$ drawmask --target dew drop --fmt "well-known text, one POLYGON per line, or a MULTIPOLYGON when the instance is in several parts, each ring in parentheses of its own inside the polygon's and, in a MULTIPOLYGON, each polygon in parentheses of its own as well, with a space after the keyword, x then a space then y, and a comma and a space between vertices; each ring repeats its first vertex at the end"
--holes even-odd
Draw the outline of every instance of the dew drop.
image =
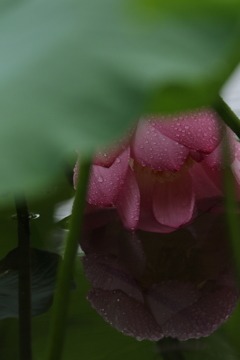
MULTIPOLYGON (((40 217, 40 214, 29 213, 28 219, 29 218, 30 220, 34 220, 40 217)), ((13 214, 15 215, 12 215, 12 219, 15 220, 19 219, 18 218, 17 214, 13 214)))

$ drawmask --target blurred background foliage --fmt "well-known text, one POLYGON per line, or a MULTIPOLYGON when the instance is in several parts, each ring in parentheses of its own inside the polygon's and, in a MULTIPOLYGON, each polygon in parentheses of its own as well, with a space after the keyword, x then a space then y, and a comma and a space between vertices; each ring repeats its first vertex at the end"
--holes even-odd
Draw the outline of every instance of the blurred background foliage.
POLYGON ((18 190, 24 187, 35 192, 52 182, 61 171, 64 162, 77 147, 83 153, 112 141, 128 128, 131 123, 144 113, 156 111, 161 112, 171 112, 213 103, 222 85, 239 61, 239 27, 240 9, 239 1, 203 1, 199 2, 170 0, 154 1, 133 0, 129 1, 121 0, 72 0, 68 1, 42 0, 20 1, 1 1, 0 30, 0 46, 2 50, 0 56, 0 102, 1 112, 0 143, 0 153, 6 154, 0 158, 1 173, 0 192, 18 190))

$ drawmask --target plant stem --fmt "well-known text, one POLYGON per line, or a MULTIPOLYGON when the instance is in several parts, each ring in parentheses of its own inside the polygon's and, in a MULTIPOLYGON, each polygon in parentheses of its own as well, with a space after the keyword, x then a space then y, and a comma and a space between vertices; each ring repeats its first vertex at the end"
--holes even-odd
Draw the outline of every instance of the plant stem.
POLYGON ((224 122, 226 123, 238 137, 240 140, 240 120, 237 116, 225 102, 219 95, 214 105, 214 107, 216 111, 224 122))
POLYGON ((162 338, 164 339, 158 341, 157 343, 160 354, 162 359, 165 360, 184 360, 185 358, 182 352, 181 346, 179 340, 174 338, 162 338))
MULTIPOLYGON (((235 266, 235 271, 238 284, 240 280, 240 248, 239 244, 240 238, 240 232, 238 211, 237 200, 236 202, 237 196, 234 178, 230 166, 229 168, 230 160, 229 156, 230 152, 229 139, 226 139, 227 145, 227 151, 222 150, 224 162, 224 168, 223 173, 225 196, 226 217, 226 221, 229 231, 232 250, 232 254, 235 266)), ((233 131, 240 139, 240 120, 236 115, 224 101, 219 97, 217 102, 215 108, 221 118, 233 131)))
POLYGON ((230 168, 226 168, 224 171, 224 180, 225 194, 226 220, 230 236, 231 245, 232 249, 232 254, 234 262, 235 268, 235 272, 237 279, 237 283, 240 284, 240 248, 239 244, 240 238, 240 233, 239 220, 238 209, 236 199, 236 194, 234 181, 232 172, 230 168))
POLYGON ((59 270, 58 280, 56 292, 54 298, 50 328, 50 340, 47 358, 49 360, 60 360, 62 354, 66 323, 69 298, 71 285, 71 281, 74 268, 74 261, 77 253, 78 245, 82 228, 85 205, 85 200, 91 164, 89 158, 87 159, 81 158, 81 164, 78 179, 76 195, 74 201, 72 214, 70 222, 70 230, 68 234, 66 248, 63 260, 59 270))
POLYGON ((28 211, 27 202, 24 194, 21 194, 21 196, 15 195, 15 204, 17 213, 18 229, 18 238, 19 260, 18 272, 19 276, 18 285, 18 293, 19 315, 19 338, 20 360, 32 360, 32 346, 31 323, 31 258, 30 235, 29 213, 28 211))

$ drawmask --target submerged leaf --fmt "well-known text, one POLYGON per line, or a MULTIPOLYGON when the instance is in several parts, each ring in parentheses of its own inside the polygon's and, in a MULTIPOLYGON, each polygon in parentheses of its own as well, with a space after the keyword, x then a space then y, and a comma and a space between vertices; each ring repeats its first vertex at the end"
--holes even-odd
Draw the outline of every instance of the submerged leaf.
MULTIPOLYGON (((51 306, 55 290, 55 285, 57 273, 57 268, 61 257, 57 254, 37 249, 32 249, 32 267, 31 271, 32 275, 32 316, 37 316, 47 311, 51 306)), ((17 248, 7 254, 5 258, 0 261, 0 319, 12 317, 18 317, 18 261, 19 253, 17 248)))

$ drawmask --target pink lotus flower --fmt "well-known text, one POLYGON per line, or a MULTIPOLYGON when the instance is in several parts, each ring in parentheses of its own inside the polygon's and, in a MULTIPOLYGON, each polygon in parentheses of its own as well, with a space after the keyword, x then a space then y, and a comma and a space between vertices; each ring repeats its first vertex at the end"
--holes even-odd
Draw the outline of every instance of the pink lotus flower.
MULTIPOLYGON (((239 193, 240 177, 240 157, 239 144, 234 134, 221 120, 213 110, 204 110, 168 117, 159 116, 140 120, 134 132, 126 140, 105 153, 99 152, 94 161, 87 198, 88 206, 85 222, 85 236, 81 241, 81 245, 86 255, 83 259, 83 265, 86 275, 93 287, 88 294, 88 298, 92 305, 106 321, 123 333, 140 339, 158 340, 165 336, 175 337, 181 340, 209 335, 229 318, 235 307, 239 297, 233 278, 231 264, 228 256, 227 237, 221 205, 224 194, 222 180, 223 159, 222 150, 227 140, 230 145, 229 154, 229 162, 236 180, 236 189, 239 193)), ((75 167, 75 182, 78 172, 78 166, 75 167)))
MULTIPOLYGON (((124 230, 119 220, 112 221, 107 225, 86 231, 85 236, 81 240, 81 245, 86 254, 82 259, 84 269, 87 277, 94 288, 88 292, 88 299, 92 305, 103 318, 119 331, 141 340, 145 339, 156 341, 166 336, 185 340, 209 335, 229 318, 236 306, 239 296, 232 273, 232 269, 228 253, 228 238, 223 214, 205 213, 199 217, 190 225, 169 234, 152 233, 139 230, 134 233, 124 230)), ((92 213, 87 216, 94 222, 94 217, 98 218, 99 214, 92 213)), ((108 214, 112 217, 116 210, 111 210, 108 214)))
MULTIPOLYGON (((125 143, 120 143, 105 153, 100 151, 96 156, 92 169, 87 200, 89 204, 104 208, 115 207, 126 229, 141 229, 147 231, 166 233, 171 232, 188 224, 202 212, 211 209, 217 211, 217 206, 224 195, 222 183, 222 170, 223 166, 222 147, 228 138, 230 145, 230 165, 235 176, 237 188, 239 188, 240 180, 240 145, 232 131, 225 125, 213 110, 205 109, 169 117, 157 116, 140 120, 134 132, 125 143)), ((75 182, 78 172, 78 165, 75 169, 75 182)))

